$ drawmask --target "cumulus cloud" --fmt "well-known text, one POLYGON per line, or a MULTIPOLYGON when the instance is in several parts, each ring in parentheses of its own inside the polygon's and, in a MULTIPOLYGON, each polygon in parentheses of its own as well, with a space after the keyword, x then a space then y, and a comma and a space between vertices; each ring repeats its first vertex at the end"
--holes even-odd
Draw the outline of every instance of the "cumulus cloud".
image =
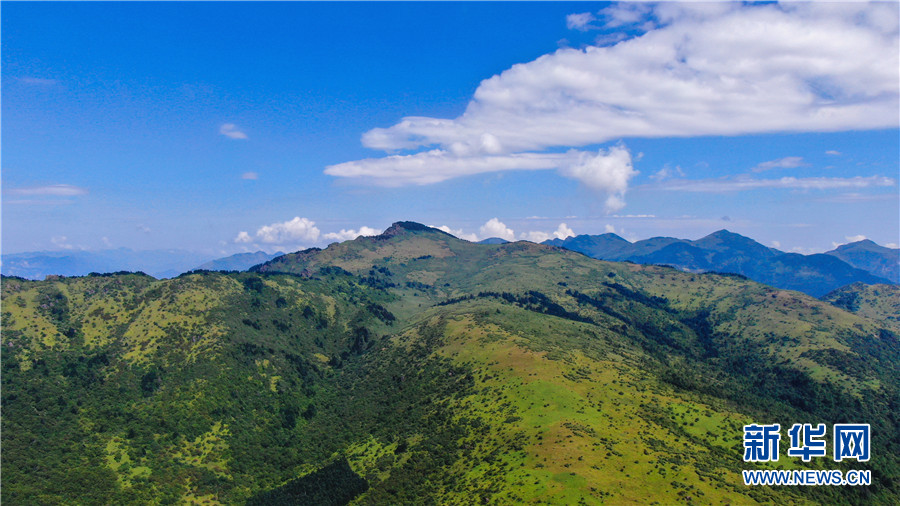
POLYGON ((511 241, 515 241, 515 234, 513 230, 509 228, 496 217, 491 219, 482 226, 479 229, 480 236, 484 238, 491 238, 496 237, 511 241))
POLYGON ((252 172, 246 172, 241 175, 241 179, 248 180, 257 180, 258 178, 258 173, 254 172, 250 171, 252 172))
POLYGON ((551 238, 564 239, 575 235, 574 231, 564 223, 560 223, 556 231, 550 233, 541 231, 531 231, 520 234, 520 238, 537 243, 541 243, 551 238))
POLYGON ((460 229, 452 229, 445 225, 440 226, 433 226, 433 227, 452 235, 460 239, 466 240, 472 242, 476 242, 479 240, 476 234, 472 233, 467 233, 460 229))
MULTIPOLYGON (((768 132, 820 132, 897 127, 898 92, 896 70, 900 66, 897 3, 825 3, 751 4, 727 3, 618 4, 599 12, 595 20, 608 28, 626 27, 627 39, 606 47, 563 48, 530 62, 518 64, 480 83, 464 113, 456 118, 408 117, 388 128, 374 128, 361 136, 365 147, 386 151, 391 156, 348 162, 327 167, 326 174, 385 185, 430 184, 457 177, 493 171, 553 169, 608 192, 607 211, 624 206, 624 194, 633 171, 630 158, 613 167, 599 168, 600 160, 578 162, 579 152, 559 153, 560 148, 575 148, 628 138, 677 137, 750 134, 768 132), (414 153, 395 154, 403 149, 414 153)), ((567 16, 567 24, 574 28, 591 26, 592 13, 567 16)))
POLYGON ((759 164, 750 171, 756 173, 768 171, 773 169, 788 168, 795 168, 808 165, 801 156, 789 156, 765 162, 759 164))
POLYGON ((568 237, 572 237, 575 236, 575 232, 569 227, 565 223, 561 223, 558 227, 556 231, 554 232, 554 236, 559 239, 564 239, 568 237))
POLYGON ((886 246, 885 247, 893 249, 897 249, 900 248, 900 245, 899 245, 895 243, 888 243, 884 245, 886 246))
POLYGON ((666 190, 675 191, 721 193, 772 188, 779 189, 820 190, 863 188, 895 186, 895 179, 880 176, 841 178, 815 177, 804 178, 786 177, 775 179, 761 179, 745 176, 725 178, 697 180, 674 180, 660 184, 658 187, 666 190))
POLYGON ((342 229, 337 232, 322 233, 313 221, 307 218, 295 217, 288 221, 261 226, 257 230, 254 235, 241 230, 232 241, 239 244, 258 243, 286 246, 309 245, 317 242, 321 239, 332 241, 342 241, 351 240, 361 236, 371 236, 378 235, 380 231, 367 226, 361 226, 358 230, 350 229, 342 229))
POLYGON ((331 232, 323 235, 324 239, 338 241, 343 241, 355 239, 361 236, 372 236, 379 235, 381 231, 365 226, 363 226, 356 230, 351 229, 347 230, 343 229, 338 232, 331 232))
POLYGON ((834 150, 829 150, 825 152, 827 155, 836 156, 840 156, 842 153, 840 151, 834 150))
POLYGON ((574 162, 562 167, 559 171, 565 176, 579 180, 589 187, 609 193, 606 202, 606 207, 608 212, 619 210, 624 206, 624 195, 627 189, 629 180, 638 173, 632 167, 631 155, 624 146, 613 146, 606 153, 602 150, 596 155, 584 152, 577 152, 577 158, 574 162))
POLYGON ((291 220, 262 226, 256 232, 254 237, 245 231, 241 231, 233 241, 237 243, 242 243, 259 242, 268 244, 285 245, 310 244, 316 242, 319 238, 321 233, 319 229, 315 226, 315 222, 305 218, 296 217, 291 220))
POLYGON ((51 185, 10 189, 8 193, 16 195, 30 195, 53 196, 74 196, 88 194, 88 189, 66 184, 55 184, 51 185))
POLYGON ((616 233, 615 227, 614 226, 610 224, 606 224, 605 227, 605 232, 608 233, 616 233))
POLYGON ((248 136, 244 132, 240 131, 236 125, 232 123, 227 123, 220 126, 219 133, 229 138, 239 140, 248 139, 248 136))
POLYGON ((547 240, 551 237, 549 233, 540 231, 530 231, 528 232, 524 232, 520 234, 520 238, 529 241, 536 243, 541 243, 547 240))
POLYGON ((592 28, 591 23, 596 20, 595 16, 589 12, 577 13, 566 15, 566 22, 567 28, 582 31, 586 31, 592 28))

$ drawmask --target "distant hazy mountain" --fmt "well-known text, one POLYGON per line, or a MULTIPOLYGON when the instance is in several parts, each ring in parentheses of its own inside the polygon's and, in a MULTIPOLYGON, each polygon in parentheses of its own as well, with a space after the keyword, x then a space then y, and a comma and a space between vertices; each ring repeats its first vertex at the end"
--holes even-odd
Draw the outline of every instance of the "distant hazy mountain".
POLYGON ((546 241, 543 244, 566 248, 570 250, 579 252, 594 258, 600 258, 608 260, 618 260, 627 257, 633 253, 633 245, 628 241, 613 233, 608 233, 600 235, 581 235, 564 239, 554 239, 546 241))
POLYGON ((279 252, 272 254, 267 253, 263 251, 259 251, 252 253, 241 253, 218 259, 207 262, 196 268, 200 270, 221 271, 244 271, 255 265, 263 263, 284 254, 283 252, 279 252))
POLYGON ((721 230, 695 241, 664 237, 659 237, 631 243, 614 234, 588 235, 550 240, 543 243, 580 252, 594 258, 619 261, 628 260, 636 263, 668 265, 690 272, 720 272, 741 274, 751 279, 777 287, 801 291, 814 296, 821 296, 844 285, 859 282, 870 284, 889 282, 896 278, 886 278, 881 273, 890 273, 890 253, 897 255, 896 251, 879 246, 875 243, 847 245, 840 253, 856 260, 855 266, 834 254, 802 255, 782 252, 765 246, 747 237, 725 230, 721 230))
POLYGON ((490 245, 505 244, 510 242, 506 240, 498 237, 490 237, 492 238, 487 238, 477 242, 479 244, 486 244, 490 245))
POLYGON ((836 257, 856 268, 865 270, 877 276, 885 278, 894 283, 900 283, 900 249, 894 249, 881 246, 869 240, 860 241, 840 246, 834 250, 824 253, 836 257))
POLYGON ((2 274, 30 279, 42 279, 48 275, 79 276, 86 275, 92 272, 105 273, 124 271, 140 271, 158 278, 167 278, 176 276, 191 269, 209 259, 207 255, 181 250, 164 250, 136 251, 125 248, 96 251, 69 251, 31 252, 2 255, 2 274))

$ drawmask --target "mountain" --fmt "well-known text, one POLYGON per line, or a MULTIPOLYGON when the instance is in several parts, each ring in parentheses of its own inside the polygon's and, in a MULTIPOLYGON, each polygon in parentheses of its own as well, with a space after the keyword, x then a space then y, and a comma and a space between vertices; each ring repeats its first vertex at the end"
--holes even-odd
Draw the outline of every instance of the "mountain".
POLYGON ((255 265, 263 263, 285 253, 279 252, 272 254, 267 253, 263 251, 258 251, 253 253, 241 253, 218 259, 207 262, 197 267, 198 270, 225 271, 244 271, 255 265))
POLYGON ((897 504, 900 478, 900 339, 875 320, 796 292, 776 289, 733 275, 687 273, 666 267, 602 261, 556 247, 525 242, 477 245, 413 222, 399 222, 380 235, 284 255, 240 273, 196 272, 161 281, 137 273, 37 280, 2 279, 2 389, 3 503, 101 503, 354 504, 700 503, 897 504), (807 463, 783 453, 777 463, 742 462, 743 425, 778 422, 784 428, 805 423, 870 423, 873 459, 861 464, 818 457, 807 463), (865 487, 748 487, 741 484, 741 469, 872 469, 873 484, 865 487))
POLYGON ((900 283, 900 249, 883 247, 870 240, 863 240, 839 246, 834 250, 824 253, 836 257, 856 268, 867 271, 876 276, 884 278, 894 283, 900 283))
POLYGON ((628 241, 613 233, 608 233, 600 235, 582 235, 571 237, 564 239, 551 239, 542 243, 564 248, 579 252, 595 258, 601 258, 609 260, 618 260, 627 257, 631 252, 632 248, 632 244, 628 241))
POLYGON ((895 332, 900 333, 900 286, 883 284, 877 285, 868 285, 861 283, 855 283, 841 288, 826 295, 821 299, 838 307, 873 320, 895 332))
MULTIPOLYGON (((662 237, 631 243, 614 234, 604 234, 596 236, 584 235, 563 240, 555 239, 543 243, 580 252, 594 258, 609 260, 625 260, 642 264, 669 265, 688 272, 720 272, 740 274, 754 280, 780 288, 796 290, 818 297, 842 286, 857 282, 870 283, 884 283, 890 281, 842 261, 836 256, 787 254, 775 249, 764 246, 749 238, 725 230, 721 230, 695 241, 662 237)), ((869 260, 869 265, 876 265, 872 251, 883 253, 875 248, 892 251, 876 245, 866 249, 866 253, 857 253, 856 258, 869 260)))
POLYGON ((504 244, 510 242, 506 240, 501 238, 495 237, 490 237, 492 238, 487 238, 477 242, 479 244, 504 244))
POLYGON ((42 279, 48 275, 83 276, 92 272, 105 273, 124 271, 141 271, 158 278, 167 278, 176 276, 209 259, 206 255, 182 250, 159 250, 137 251, 126 248, 108 250, 94 251, 63 251, 2 254, 2 274, 30 279, 42 279))

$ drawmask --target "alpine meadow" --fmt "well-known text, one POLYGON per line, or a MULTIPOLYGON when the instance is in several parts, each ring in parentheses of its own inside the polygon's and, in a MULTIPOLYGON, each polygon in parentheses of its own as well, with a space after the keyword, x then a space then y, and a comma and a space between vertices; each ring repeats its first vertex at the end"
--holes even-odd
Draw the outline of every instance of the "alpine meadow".
POLYGON ((0 502, 11 505, 301 505, 900 504, 900 5, 896 2, 136 2, 2 2, 2 258, 0 280, 0 502))

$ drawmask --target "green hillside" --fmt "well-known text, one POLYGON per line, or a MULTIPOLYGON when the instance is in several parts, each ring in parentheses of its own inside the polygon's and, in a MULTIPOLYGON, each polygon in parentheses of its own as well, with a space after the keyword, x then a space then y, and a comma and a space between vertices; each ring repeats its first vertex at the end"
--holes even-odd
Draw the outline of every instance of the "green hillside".
POLYGON ((663 267, 598 261, 567 250, 524 242, 492 245, 473 244, 408 221, 394 225, 384 234, 282 256, 245 273, 198 272, 160 281, 136 273, 31 281, 3 278, 2 500, 11 504, 143 504, 200 503, 299 504, 648 503, 896 503, 900 498, 900 344, 895 333, 878 322, 799 293, 769 288, 738 276, 694 275, 663 267), (742 425, 753 423, 871 423, 873 459, 865 463, 788 459, 783 436, 781 461, 770 466, 742 462, 742 425), (740 479, 741 469, 774 468, 873 469, 873 484, 867 487, 746 487, 740 479))
POLYGON ((900 285, 890 285, 884 284, 868 285, 860 283, 855 283, 834 291, 826 295, 822 299, 846 310, 873 320, 891 330, 900 334, 900 285))

